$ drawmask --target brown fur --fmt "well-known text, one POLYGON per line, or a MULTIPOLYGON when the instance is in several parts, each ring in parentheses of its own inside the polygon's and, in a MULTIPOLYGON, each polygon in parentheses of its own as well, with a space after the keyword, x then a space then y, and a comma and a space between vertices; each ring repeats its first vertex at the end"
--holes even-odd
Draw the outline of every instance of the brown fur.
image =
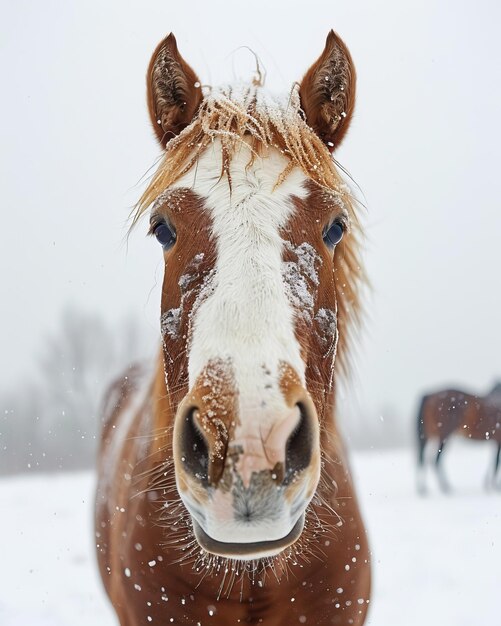
MULTIPOLYGON (((122 626, 149 624, 213 624, 228 626, 244 623, 284 626, 296 623, 362 626, 366 618, 370 592, 369 550, 341 438, 330 415, 334 403, 333 366, 337 347, 339 367, 346 368, 348 357, 347 336, 358 320, 360 268, 358 260, 357 222, 351 198, 321 137, 322 127, 311 129, 301 116, 299 91, 291 93, 290 107, 282 117, 256 106, 259 99, 255 88, 250 86, 243 101, 231 102, 231 92, 199 102, 193 92, 187 106, 197 112, 192 122, 166 145, 165 157, 139 204, 134 220, 150 208, 176 226, 177 242, 165 256, 165 276, 162 291, 162 312, 181 308, 180 318, 165 318, 163 357, 158 360, 152 380, 138 370, 133 382, 117 381, 104 418, 106 424, 100 453, 96 516, 96 538, 100 571, 108 594, 122 626), (308 199, 296 201, 296 213, 283 237, 291 243, 283 259, 294 261, 294 247, 307 243, 320 252, 317 267, 321 288, 316 290, 310 326, 298 319, 304 311, 297 310, 296 330, 306 364, 307 386, 321 422, 322 478, 306 517, 305 528, 299 540, 276 557, 247 562, 228 560, 202 552, 193 535, 190 517, 180 501, 175 482, 187 480, 183 472, 175 474, 173 460, 173 424, 188 395, 187 356, 191 331, 189 313, 204 294, 204 285, 213 268, 216 251, 203 201, 193 190, 168 190, 195 162, 215 136, 222 138, 225 175, 235 147, 250 137, 252 150, 264 156, 269 149, 280 149, 291 161, 277 182, 278 186, 292 167, 300 167, 311 179, 308 199), (322 229, 344 210, 350 215, 353 225, 332 256, 322 242, 322 229), (314 314, 321 309, 337 310, 337 319, 314 314), (190 271, 190 265, 201 248, 205 254, 190 271), (182 278, 188 271, 193 276, 188 282, 182 278), (176 332, 169 333, 170 324, 175 324, 176 332)), ((177 132, 181 124, 172 94, 166 96, 162 81, 149 94, 153 123, 165 101, 168 105, 157 135, 163 145, 166 132, 177 132)), ((280 386, 287 401, 293 405, 304 392, 295 372, 284 365, 280 386)), ((194 385, 199 424, 209 430, 221 428, 231 435, 231 423, 214 424, 204 403, 203 390, 194 385)), ((148 73, 150 86, 164 45, 171 55, 178 52, 173 39, 164 41, 155 52, 148 73)), ((216 379, 226 381, 221 400, 231 413, 231 383, 218 372, 216 379)), ((334 45, 342 50, 339 38, 330 35, 322 59, 331 58, 334 45)), ((326 108, 315 117, 315 104, 307 98, 307 120, 324 119, 326 108)), ((350 120, 341 116, 334 137, 338 143, 350 120)), ((190 74, 180 56, 176 60, 186 77, 190 74)), ((213 478, 217 480, 220 469, 214 457, 213 478)), ((333 63, 333 79, 338 80, 339 65, 333 63)), ((217 431, 214 441, 226 440, 217 431)))
POLYGON ((475 440, 493 440, 501 443, 501 405, 492 401, 491 395, 479 396, 455 389, 448 389, 428 395, 423 398, 420 415, 424 425, 423 437, 427 439, 432 438, 437 438, 442 441, 448 438, 451 434, 456 432, 463 437, 475 440))
POLYGON ((164 341, 164 356, 166 365, 168 391, 171 404, 176 407, 188 391, 186 337, 189 341, 191 333, 191 321, 189 315, 193 308, 194 304, 211 272, 216 258, 216 252, 211 230, 212 225, 207 213, 203 208, 203 199, 190 189, 176 189, 158 197, 151 219, 154 226, 156 217, 161 217, 169 221, 175 228, 178 242, 183 242, 183 246, 176 243, 165 257, 165 268, 162 289, 161 311, 166 311, 180 307, 182 312, 178 332, 164 341), (196 256, 200 240, 203 242, 204 256, 197 263, 196 256), (179 285, 182 275, 191 274, 191 280, 179 285))
MULTIPOLYGON (((437 440, 439 445, 436 463, 441 487, 447 491, 449 487, 440 467, 440 457, 445 445, 451 436, 455 434, 471 440, 490 441, 497 443, 497 450, 494 471, 490 480, 495 481, 499 462, 499 451, 501 447, 501 395, 492 392, 484 396, 479 396, 456 389, 446 389, 427 395, 422 398, 418 415, 419 466, 424 466, 425 459, 424 454, 427 442, 431 439, 437 440)), ((422 482, 419 489, 424 490, 425 486, 422 482)))

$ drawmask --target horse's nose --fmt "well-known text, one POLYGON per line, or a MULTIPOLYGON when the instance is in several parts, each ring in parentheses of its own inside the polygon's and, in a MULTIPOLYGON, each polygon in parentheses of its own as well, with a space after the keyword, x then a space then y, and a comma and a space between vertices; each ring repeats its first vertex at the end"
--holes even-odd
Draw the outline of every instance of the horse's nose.
POLYGON ((237 452, 235 468, 246 488, 251 484, 252 474, 268 470, 274 482, 279 485, 289 483, 303 470, 307 468, 310 464, 316 439, 315 434, 316 415, 312 402, 306 397, 291 407, 287 407, 280 415, 275 414, 272 424, 257 430, 254 425, 251 415, 248 424, 241 427, 234 440, 230 442, 229 451, 233 449, 237 452))
POLYGON ((190 404, 182 408, 177 418, 174 434, 179 452, 178 456, 185 470, 204 484, 216 485, 223 472, 227 446, 228 433, 223 421, 215 433, 205 425, 205 429, 201 418, 202 412, 200 407, 190 404))
POLYGON ((318 436, 318 426, 315 408, 308 394, 304 392, 295 397, 293 406, 284 405, 281 409, 264 416, 251 411, 233 417, 230 423, 238 424, 233 428, 226 427, 229 420, 215 414, 208 419, 205 407, 192 404, 183 407, 178 416, 175 433, 177 439, 179 454, 184 470, 205 484, 216 486, 221 479, 229 457, 233 469, 240 477, 245 487, 249 486, 253 474, 267 470, 276 484, 288 484, 303 470, 309 467, 318 436))
POLYGON ((298 401, 297 405, 300 416, 298 421, 294 428, 289 434, 286 441, 285 450, 285 468, 284 481, 289 482, 298 473, 308 467, 311 461, 314 447, 318 436, 318 421, 315 408, 311 399, 306 395, 298 401))

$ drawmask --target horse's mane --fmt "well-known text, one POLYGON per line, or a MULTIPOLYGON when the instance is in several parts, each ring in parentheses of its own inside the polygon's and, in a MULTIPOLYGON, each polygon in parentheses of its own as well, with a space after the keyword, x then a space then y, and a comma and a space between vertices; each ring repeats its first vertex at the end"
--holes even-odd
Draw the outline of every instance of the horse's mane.
POLYGON ((155 202, 160 195, 195 165, 199 157, 215 139, 219 139, 222 151, 222 175, 226 174, 231 186, 230 163, 236 148, 244 143, 251 149, 249 161, 273 148, 278 150, 290 161, 277 180, 276 186, 280 185, 295 166, 299 167, 307 177, 335 196, 348 211, 351 217, 352 231, 336 248, 335 272, 338 306, 338 320, 339 336, 337 365, 344 374, 348 371, 349 360, 347 347, 360 319, 360 283, 364 276, 359 260, 359 224, 355 210, 355 201, 338 170, 330 152, 315 132, 307 125, 301 108, 298 85, 295 85, 286 99, 273 98, 258 86, 244 85, 211 89, 204 98, 194 119, 182 132, 167 143, 165 153, 156 171, 133 211, 132 227, 155 202))

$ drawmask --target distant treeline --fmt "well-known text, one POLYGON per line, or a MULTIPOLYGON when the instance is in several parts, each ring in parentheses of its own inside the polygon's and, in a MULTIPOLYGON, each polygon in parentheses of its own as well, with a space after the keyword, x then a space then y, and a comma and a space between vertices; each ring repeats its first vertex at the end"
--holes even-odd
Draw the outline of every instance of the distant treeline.
POLYGON ((125 371, 128 365, 144 357, 155 348, 151 339, 145 340, 145 333, 131 318, 111 327, 99 316, 71 309, 64 311, 56 335, 45 337, 37 363, 37 374, 0 396, 0 474, 35 471, 69 470, 87 468, 94 465, 99 431, 100 407, 104 392, 110 381, 125 371))

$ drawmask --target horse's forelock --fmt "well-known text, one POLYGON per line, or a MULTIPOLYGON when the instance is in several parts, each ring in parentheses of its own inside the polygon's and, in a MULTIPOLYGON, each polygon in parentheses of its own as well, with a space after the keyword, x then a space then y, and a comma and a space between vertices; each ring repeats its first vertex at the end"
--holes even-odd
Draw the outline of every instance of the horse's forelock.
MULTIPOLYGON (((243 85, 236 87, 223 87, 210 91, 204 99, 192 123, 168 144, 163 158, 157 170, 135 208, 132 217, 133 224, 146 212, 160 194, 175 182, 197 162, 199 156, 216 137, 220 139, 227 167, 237 147, 244 141, 251 146, 250 160, 256 154, 261 154, 271 148, 276 148, 290 160, 291 167, 298 166, 311 179, 323 187, 339 194, 348 209, 352 209, 352 198, 337 169, 329 151, 322 141, 306 123, 300 105, 298 86, 294 86, 287 98, 274 98, 260 87, 243 85)), ((291 168, 286 168, 277 181, 278 186, 285 178, 291 168)))
POLYGON ((230 164, 237 148, 244 144, 249 148, 249 164, 257 155, 265 157, 270 150, 276 149, 288 159, 288 164, 277 177, 276 186, 281 185, 295 167, 300 168, 307 177, 320 187, 336 195, 350 215, 353 226, 350 236, 341 242, 336 250, 335 277, 337 286, 339 341, 337 361, 339 370, 345 373, 348 369, 348 343, 360 316, 360 304, 359 289, 364 276, 359 259, 359 230, 354 198, 338 170, 330 152, 322 141, 306 123, 301 109, 298 86, 294 85, 288 97, 280 99, 271 96, 261 88, 253 85, 239 85, 210 90, 204 99, 193 122, 167 144, 164 156, 150 182, 132 213, 132 227, 158 200, 173 184, 194 167, 205 150, 217 138, 220 142, 222 153, 222 175, 226 174, 231 185, 230 164))

